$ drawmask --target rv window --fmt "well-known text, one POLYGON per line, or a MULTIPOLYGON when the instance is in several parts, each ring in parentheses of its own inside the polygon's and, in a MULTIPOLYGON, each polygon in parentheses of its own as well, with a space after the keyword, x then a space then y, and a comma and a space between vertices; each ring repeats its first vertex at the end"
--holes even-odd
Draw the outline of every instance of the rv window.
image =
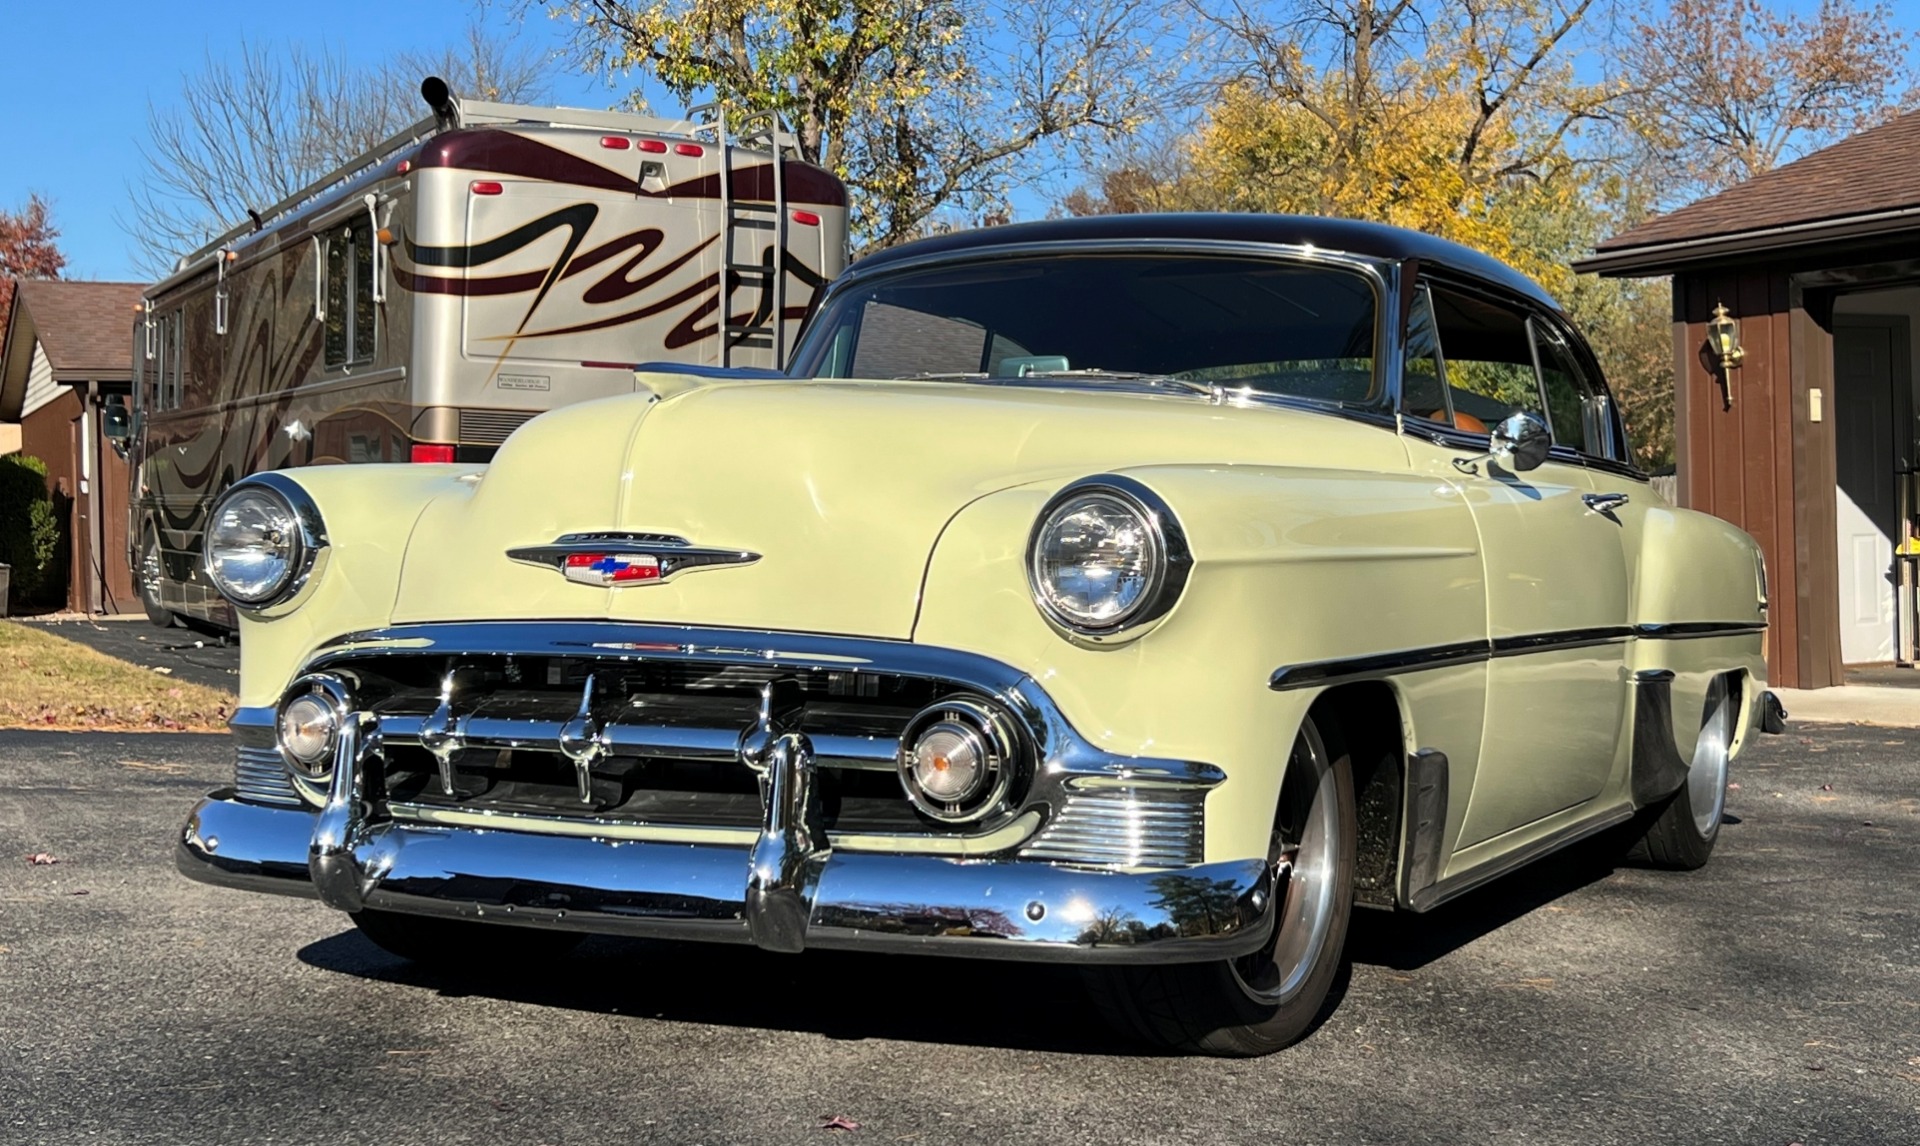
POLYGON ((338 367, 373 359, 375 320, 372 235, 368 221, 359 219, 335 229, 327 236, 325 254, 326 279, 325 360, 327 367, 338 367))

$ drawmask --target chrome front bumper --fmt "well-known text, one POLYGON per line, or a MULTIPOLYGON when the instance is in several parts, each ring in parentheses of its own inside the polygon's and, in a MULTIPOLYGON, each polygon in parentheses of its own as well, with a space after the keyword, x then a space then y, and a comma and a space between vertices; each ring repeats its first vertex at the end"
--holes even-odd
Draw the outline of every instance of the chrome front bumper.
POLYGON ((1193 962, 1232 958, 1261 946, 1273 925, 1273 875, 1257 858, 1147 874, 1089 870, 1027 860, 968 861, 926 856, 811 853, 791 887, 769 883, 746 847, 604 840, 385 822, 363 827, 348 848, 323 838, 325 813, 244 803, 221 790, 198 803, 184 829, 176 860, 183 874, 211 884, 314 897, 350 910, 366 908, 643 937, 759 944, 774 950, 857 949, 1005 959, 1103 963, 1193 962))

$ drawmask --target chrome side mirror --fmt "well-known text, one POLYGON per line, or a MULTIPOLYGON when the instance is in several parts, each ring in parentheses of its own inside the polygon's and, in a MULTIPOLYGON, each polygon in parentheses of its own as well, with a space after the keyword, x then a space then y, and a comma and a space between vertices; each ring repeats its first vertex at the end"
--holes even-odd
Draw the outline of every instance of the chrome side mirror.
POLYGON ((1545 422, 1538 416, 1527 412, 1516 412, 1496 424, 1490 432, 1489 452, 1472 458, 1456 459, 1453 464, 1463 472, 1478 473, 1478 463, 1489 460, 1514 474, 1538 468, 1547 459, 1552 444, 1551 433, 1545 422))

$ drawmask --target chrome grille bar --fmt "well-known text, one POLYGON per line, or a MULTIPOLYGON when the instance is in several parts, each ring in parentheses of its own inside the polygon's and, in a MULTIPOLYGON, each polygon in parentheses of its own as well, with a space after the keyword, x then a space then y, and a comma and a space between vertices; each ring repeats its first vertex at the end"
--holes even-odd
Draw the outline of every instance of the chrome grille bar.
MULTIPOLYGON (((743 728, 623 721, 608 721, 598 730, 610 754, 707 762, 738 761, 743 728)), ((556 750, 564 721, 468 715, 455 719, 456 736, 470 748, 556 750)), ((897 741, 881 736, 809 732, 816 766, 891 771, 895 766, 897 741)), ((428 716, 380 715, 379 724, 382 739, 391 744, 422 745, 422 731, 431 722, 428 716)))

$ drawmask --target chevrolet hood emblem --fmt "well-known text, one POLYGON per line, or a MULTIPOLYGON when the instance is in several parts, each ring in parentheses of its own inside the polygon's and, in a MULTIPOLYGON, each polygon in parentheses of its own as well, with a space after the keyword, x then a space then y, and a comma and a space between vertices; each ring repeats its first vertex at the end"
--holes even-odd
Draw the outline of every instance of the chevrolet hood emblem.
POLYGON ((689 570, 713 566, 750 564, 761 559, 759 554, 742 550, 693 546, 687 539, 673 535, 615 532, 565 534, 548 545, 511 548, 506 555, 514 561, 556 569, 571 582, 604 587, 623 587, 661 583, 689 570))

